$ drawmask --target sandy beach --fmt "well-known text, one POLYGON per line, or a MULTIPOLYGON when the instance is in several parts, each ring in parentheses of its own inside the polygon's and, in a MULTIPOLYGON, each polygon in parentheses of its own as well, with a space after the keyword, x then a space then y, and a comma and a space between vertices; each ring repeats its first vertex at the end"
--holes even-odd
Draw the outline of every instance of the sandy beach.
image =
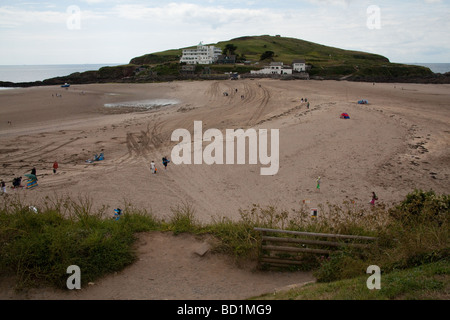
MULTIPOLYGON (((26 201, 38 205, 48 196, 88 196, 96 206, 108 205, 113 216, 113 209, 129 203, 162 218, 170 217, 172 207, 188 202, 195 208, 197 220, 206 223, 219 217, 239 219, 239 209, 251 208, 252 204, 273 205, 285 210, 298 209, 306 199, 312 208, 325 203, 340 204, 347 199, 368 207, 372 192, 376 192, 380 201, 388 205, 400 201, 414 189, 433 190, 438 193, 448 193, 450 189, 450 85, 399 84, 387 83, 356 83, 344 81, 287 81, 263 79, 246 79, 235 81, 195 81, 143 84, 108 84, 74 85, 67 89, 59 87, 35 87, 0 91, 0 178, 7 181, 7 193, 20 193, 26 201), (202 121, 203 129, 275 129, 279 130, 279 169, 276 175, 260 175, 261 164, 169 164, 166 171, 161 162, 163 156, 171 157, 171 151, 178 142, 170 141, 173 131, 181 128, 193 131, 194 121, 202 121), (32 190, 14 190, 10 188, 12 179, 30 172, 34 166, 37 172, 39 186, 32 190), (151 109, 116 106, 122 104, 156 99, 170 100, 176 104, 151 109), (102 152, 106 160, 92 163, 85 161, 102 152), (152 159, 157 164, 157 175, 149 172, 152 159), (56 175, 52 173, 52 166, 55 160, 60 164, 56 175), (320 190, 316 189, 316 179, 321 176, 320 190), (350 119, 339 118, 344 111, 350 115, 350 119), (357 104, 360 99, 368 99, 368 104, 357 104), (310 104, 302 102, 305 97, 310 104)), ((131 298, 146 299, 135 292, 131 298)), ((259 289, 269 292, 274 285, 259 289)), ((310 276, 296 282, 311 281, 310 276)), ((284 283, 296 283, 292 277, 284 283)), ((213 299, 224 298, 219 295, 212 295, 213 299)), ((162 294, 159 298, 175 298, 162 294)))

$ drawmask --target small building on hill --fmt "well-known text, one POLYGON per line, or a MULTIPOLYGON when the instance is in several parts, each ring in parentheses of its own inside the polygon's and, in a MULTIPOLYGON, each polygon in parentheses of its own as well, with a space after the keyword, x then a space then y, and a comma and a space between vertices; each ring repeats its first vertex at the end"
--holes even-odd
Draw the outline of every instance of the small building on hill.
POLYGON ((305 60, 294 60, 292 64, 293 71, 298 72, 306 72, 306 64, 305 60))
POLYGON ((251 70, 251 74, 292 74, 292 70, 293 70, 290 66, 286 66, 281 62, 271 62, 270 65, 266 66, 262 69, 258 70, 251 70))

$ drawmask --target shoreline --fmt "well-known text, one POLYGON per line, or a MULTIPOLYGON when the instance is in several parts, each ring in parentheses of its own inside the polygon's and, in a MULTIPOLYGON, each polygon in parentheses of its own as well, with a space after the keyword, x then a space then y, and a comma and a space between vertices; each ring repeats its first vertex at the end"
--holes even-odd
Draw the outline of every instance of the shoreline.
MULTIPOLYGON (((223 80, 228 79, 228 75, 220 74, 213 74, 207 75, 195 74, 189 75, 185 74, 173 75, 156 75, 145 78, 137 77, 134 70, 138 65, 133 66, 125 65, 115 65, 109 67, 114 68, 119 67, 124 68, 123 72, 127 76, 117 77, 112 77, 108 76, 104 77, 99 75, 100 70, 93 70, 77 72, 67 75, 54 77, 42 80, 17 82, 5 81, 0 81, 0 88, 34 87, 49 86, 67 83, 81 85, 107 83, 150 83, 170 81, 194 80, 223 80)), ((283 76, 277 75, 258 75, 242 74, 242 77, 249 78, 277 78, 285 80, 296 80, 300 79, 305 80, 312 80, 325 81, 329 80, 359 82, 392 83, 407 83, 430 84, 450 84, 450 71, 443 73, 434 72, 430 70, 433 75, 420 77, 414 76, 399 76, 395 77, 389 76, 371 76, 337 75, 326 76, 320 75, 312 75, 306 79, 302 77, 296 78, 296 74, 283 76)), ((414 66, 423 66, 419 64, 410 64, 414 66)))
MULTIPOLYGON (((70 81, 70 75, 51 78, 41 81, 17 82, 0 81, 0 90, 19 88, 42 87, 47 87, 60 85, 67 83, 74 85, 105 84, 119 83, 128 84, 157 83, 172 81, 201 81, 224 80, 228 79, 228 75, 216 74, 209 77, 202 75, 197 75, 193 77, 179 76, 168 76, 154 77, 151 79, 141 80, 119 79, 108 79, 104 81, 90 81, 86 82, 70 81)), ((304 81, 346 81, 358 83, 405 84, 450 84, 450 72, 445 73, 434 73, 434 75, 429 77, 417 78, 400 77, 398 78, 373 77, 353 79, 347 76, 312 76, 308 79, 300 79, 304 81)), ((279 79, 280 76, 275 77, 268 75, 262 77, 260 74, 258 77, 246 75, 246 78, 271 79, 279 79)), ((281 80, 293 81, 300 80, 295 78, 289 79, 289 74, 284 80, 281 76, 281 80)))

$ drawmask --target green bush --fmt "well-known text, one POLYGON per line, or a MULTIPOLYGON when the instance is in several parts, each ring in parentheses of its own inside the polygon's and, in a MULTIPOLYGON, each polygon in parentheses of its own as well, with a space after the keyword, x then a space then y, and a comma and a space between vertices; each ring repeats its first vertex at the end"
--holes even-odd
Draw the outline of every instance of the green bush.
MULTIPOLYGON (((379 240, 363 255, 353 254, 351 259, 347 254, 340 253, 331 255, 329 260, 326 260, 316 272, 319 281, 330 281, 347 278, 352 275, 357 276, 357 269, 374 264, 379 266, 386 272, 398 269, 405 269, 450 258, 449 225, 449 195, 437 195, 432 191, 425 192, 418 189, 407 195, 401 203, 390 209, 385 214, 389 219, 383 228, 377 228, 376 236, 379 240)), ((367 230, 367 227, 357 223, 359 225, 367 230)))
POLYGON ((318 282, 330 282, 338 280, 351 278, 362 275, 366 270, 368 265, 354 252, 348 251, 337 251, 337 252, 330 254, 329 257, 322 257, 320 267, 313 273, 318 282))
POLYGON ((65 287, 67 278, 66 270, 69 265, 78 265, 82 272, 81 281, 85 283, 92 281, 105 274, 122 269, 135 260, 135 255, 132 249, 136 232, 152 229, 155 225, 154 218, 141 215, 132 215, 124 214, 119 220, 103 219, 101 212, 92 212, 87 202, 81 204, 74 201, 64 201, 66 208, 71 214, 66 216, 56 209, 47 208, 36 212, 28 207, 17 202, 6 200, 0 212, 0 270, 4 273, 11 273, 17 275, 19 286, 30 286, 38 284, 42 281, 61 288, 65 287))
POLYGON ((252 225, 238 221, 233 221, 227 218, 223 218, 219 220, 216 220, 210 225, 204 228, 204 231, 209 233, 220 239, 220 243, 216 246, 215 251, 221 252, 229 254, 233 256, 237 259, 246 258, 257 258, 259 240, 257 234, 253 229, 252 225))
POLYGON ((180 64, 176 62, 168 62, 170 63, 159 64, 150 69, 152 70, 151 71, 155 72, 159 75, 163 76, 172 75, 179 75, 180 69, 180 64))
POLYGON ((448 226, 450 215, 450 196, 446 195, 436 195, 434 191, 429 191, 425 192, 421 190, 415 190, 414 192, 410 193, 406 196, 406 199, 389 211, 390 215, 395 219, 400 221, 403 225, 411 226, 419 224, 435 224, 439 225, 447 224, 448 226))

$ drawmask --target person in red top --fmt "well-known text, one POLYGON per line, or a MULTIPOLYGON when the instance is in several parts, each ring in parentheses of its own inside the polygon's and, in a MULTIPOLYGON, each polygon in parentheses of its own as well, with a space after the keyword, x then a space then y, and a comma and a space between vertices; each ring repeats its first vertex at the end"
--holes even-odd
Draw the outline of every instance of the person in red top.
POLYGON ((56 160, 53 165, 53 173, 56 174, 58 168, 58 164, 56 160))
POLYGON ((371 205, 375 205, 375 201, 379 199, 378 198, 376 194, 374 193, 376 192, 372 192, 372 198, 370 202, 371 205))

